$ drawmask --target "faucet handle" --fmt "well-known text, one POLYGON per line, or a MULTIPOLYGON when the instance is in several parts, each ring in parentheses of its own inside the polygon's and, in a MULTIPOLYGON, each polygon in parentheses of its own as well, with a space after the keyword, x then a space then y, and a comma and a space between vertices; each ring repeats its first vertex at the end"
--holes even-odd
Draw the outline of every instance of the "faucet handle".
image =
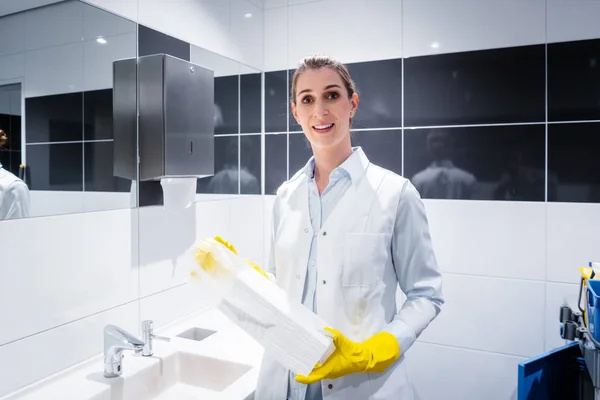
POLYGON ((153 321, 151 320, 144 320, 141 325, 142 331, 142 337, 145 343, 142 352, 143 356, 153 356, 153 348, 152 344, 153 340, 160 340, 170 342, 171 339, 167 337, 158 336, 154 334, 153 321))

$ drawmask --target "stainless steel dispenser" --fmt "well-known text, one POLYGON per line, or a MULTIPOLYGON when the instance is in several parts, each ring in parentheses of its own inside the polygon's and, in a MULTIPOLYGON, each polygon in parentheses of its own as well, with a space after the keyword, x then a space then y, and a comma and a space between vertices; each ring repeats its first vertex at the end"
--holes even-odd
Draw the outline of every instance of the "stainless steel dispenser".
POLYGON ((139 126, 139 180, 144 181, 159 180, 163 178, 194 177, 200 178, 214 175, 214 75, 213 71, 172 56, 164 54, 157 54, 133 59, 116 60, 113 65, 113 115, 114 137, 114 175, 135 180, 135 137, 136 95, 139 126))

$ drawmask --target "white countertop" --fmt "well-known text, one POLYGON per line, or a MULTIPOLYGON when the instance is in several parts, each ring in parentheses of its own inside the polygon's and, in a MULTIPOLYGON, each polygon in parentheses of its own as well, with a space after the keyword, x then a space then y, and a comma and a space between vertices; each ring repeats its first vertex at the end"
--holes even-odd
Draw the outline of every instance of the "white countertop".
MULTIPOLYGON (((139 379, 151 369, 160 368, 179 352, 247 365, 248 369, 240 378, 217 393, 201 395, 203 399, 250 399, 256 387, 259 370, 264 350, 257 342, 229 320, 219 310, 211 309, 193 314, 162 329, 156 329, 156 334, 169 337, 172 341, 166 342, 157 340, 153 341, 154 353, 153 357, 144 357, 129 351, 124 352, 122 377, 106 379, 103 375, 103 356, 97 356, 79 365, 40 381, 6 398, 12 400, 46 400, 50 399, 105 400, 123 400, 122 390, 123 382, 132 379, 139 379), (217 331, 202 341, 198 341, 177 337, 177 335, 193 327, 217 331)), ((175 385, 162 395, 179 399, 194 399, 194 391, 184 385, 175 385)))

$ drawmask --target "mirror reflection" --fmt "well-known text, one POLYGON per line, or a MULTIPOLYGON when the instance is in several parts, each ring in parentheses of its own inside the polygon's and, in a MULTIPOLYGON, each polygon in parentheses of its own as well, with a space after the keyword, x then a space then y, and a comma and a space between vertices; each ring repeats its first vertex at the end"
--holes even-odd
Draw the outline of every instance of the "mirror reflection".
POLYGON ((115 60, 137 56, 137 28, 135 23, 90 5, 77 1, 64 1, 4 16, 0 20, 0 24, 12 27, 10 35, 0 35, 0 62, 9 68, 0 69, 0 162, 2 166, 0 178, 0 219, 33 217, 128 208, 136 205, 132 181, 113 176, 112 64, 115 60))

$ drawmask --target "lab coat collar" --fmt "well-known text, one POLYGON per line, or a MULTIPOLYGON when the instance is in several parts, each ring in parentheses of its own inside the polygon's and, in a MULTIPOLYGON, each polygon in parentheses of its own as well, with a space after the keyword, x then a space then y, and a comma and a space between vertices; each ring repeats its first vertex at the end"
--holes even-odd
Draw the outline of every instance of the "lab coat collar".
MULTIPOLYGON (((332 171, 331 174, 337 171, 347 174, 350 178, 353 185, 357 185, 360 180, 363 176, 370 162, 369 161, 361 146, 352 147, 352 154, 339 166, 332 171)), ((313 155, 305 166, 303 170, 306 176, 311 180, 314 176, 315 160, 313 155)))

